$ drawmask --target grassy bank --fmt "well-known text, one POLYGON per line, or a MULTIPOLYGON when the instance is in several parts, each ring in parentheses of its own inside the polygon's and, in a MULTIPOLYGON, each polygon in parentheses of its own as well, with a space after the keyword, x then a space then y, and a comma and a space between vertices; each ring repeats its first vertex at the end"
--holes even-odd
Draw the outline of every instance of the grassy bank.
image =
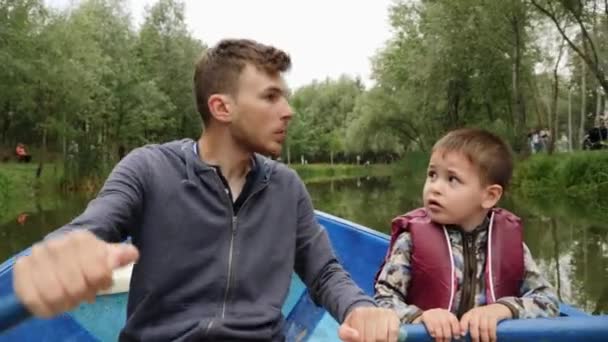
POLYGON ((371 176, 378 177, 391 175, 393 169, 391 165, 385 164, 362 165, 344 164, 336 164, 332 165, 328 164, 308 164, 304 165, 298 164, 291 164, 290 167, 295 170, 302 179, 307 183, 317 183, 331 180, 335 180, 371 176))
POLYGON ((36 176, 37 164, 0 163, 0 223, 5 221, 8 218, 13 218, 21 212, 34 210, 37 201, 42 198, 56 196, 58 185, 63 173, 58 164, 46 164, 39 179, 36 176))
POLYGON ((573 202, 582 203, 585 208, 593 212, 599 213, 608 210, 608 153, 602 152, 579 152, 568 154, 559 154, 550 156, 544 155, 535 155, 520 163, 514 173, 514 191, 518 197, 534 199, 536 203, 538 199, 543 199, 547 203, 556 203, 573 202))

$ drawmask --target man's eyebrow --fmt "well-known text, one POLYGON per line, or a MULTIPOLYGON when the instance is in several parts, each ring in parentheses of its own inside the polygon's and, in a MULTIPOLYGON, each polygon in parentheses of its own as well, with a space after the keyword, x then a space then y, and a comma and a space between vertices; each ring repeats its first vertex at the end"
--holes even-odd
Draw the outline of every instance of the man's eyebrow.
POLYGON ((278 86, 268 86, 264 91, 264 92, 268 92, 279 93, 284 95, 287 93, 286 89, 283 88, 278 86))

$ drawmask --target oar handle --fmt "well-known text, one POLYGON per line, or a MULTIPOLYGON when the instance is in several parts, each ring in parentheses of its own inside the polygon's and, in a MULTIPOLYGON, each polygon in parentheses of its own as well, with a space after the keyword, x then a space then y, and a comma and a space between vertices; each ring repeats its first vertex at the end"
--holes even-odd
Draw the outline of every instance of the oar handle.
POLYGON ((0 333, 13 327, 26 320, 31 317, 31 315, 16 295, 11 284, 9 291, 4 294, 0 295, 0 333))

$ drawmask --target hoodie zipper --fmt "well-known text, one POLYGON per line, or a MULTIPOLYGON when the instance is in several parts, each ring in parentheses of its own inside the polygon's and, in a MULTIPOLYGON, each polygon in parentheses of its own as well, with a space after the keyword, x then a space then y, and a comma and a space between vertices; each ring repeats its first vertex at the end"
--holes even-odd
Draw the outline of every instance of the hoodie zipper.
MULTIPOLYGON (((231 235, 229 251, 228 264, 228 277, 222 306, 222 310, 221 319, 225 318, 225 313, 228 299, 231 287, 233 274, 233 266, 234 245, 235 239, 237 232, 238 218, 238 214, 235 215, 231 197, 229 200, 229 206, 231 213, 232 217, 231 222, 231 235)), ((245 200, 241 206, 241 211, 249 200, 249 199, 262 190, 265 187, 260 187, 250 194, 245 200)), ((223 185, 220 178, 220 183, 223 185)))
POLYGON ((477 236, 477 232, 469 233, 461 232, 463 243, 463 256, 464 262, 463 281, 463 285, 461 300, 457 316, 460 317, 475 306, 475 293, 476 283, 477 263, 475 249, 475 241, 477 236))

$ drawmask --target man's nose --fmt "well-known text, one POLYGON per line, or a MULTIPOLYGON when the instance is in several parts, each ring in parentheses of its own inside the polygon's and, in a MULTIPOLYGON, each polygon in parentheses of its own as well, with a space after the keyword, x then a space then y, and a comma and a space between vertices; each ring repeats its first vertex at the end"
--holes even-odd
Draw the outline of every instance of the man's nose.
POLYGON ((285 101, 284 99, 284 109, 283 107, 281 113, 281 118, 285 120, 289 120, 293 117, 294 113, 293 109, 286 99, 285 101))

